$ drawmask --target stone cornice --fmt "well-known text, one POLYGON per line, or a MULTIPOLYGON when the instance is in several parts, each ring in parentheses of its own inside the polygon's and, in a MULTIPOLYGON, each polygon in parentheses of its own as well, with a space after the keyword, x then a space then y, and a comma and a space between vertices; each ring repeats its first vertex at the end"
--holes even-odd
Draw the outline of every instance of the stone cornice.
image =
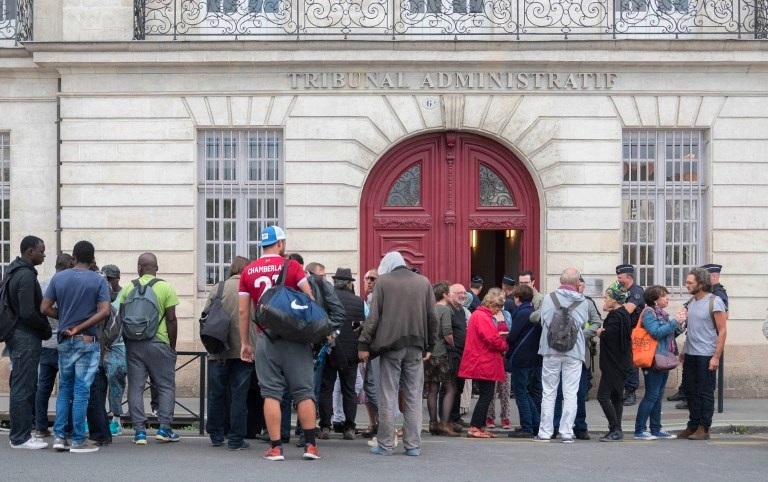
POLYGON ((26 42, 22 48, 33 54, 34 61, 39 65, 79 67, 85 64, 90 66, 153 65, 248 65, 291 66, 319 64, 382 66, 397 63, 414 63, 432 68, 461 62, 469 68, 506 64, 567 65, 572 66, 603 65, 688 65, 768 67, 768 41, 748 40, 632 40, 520 42, 446 41, 310 41, 200 41, 60 42, 26 42))

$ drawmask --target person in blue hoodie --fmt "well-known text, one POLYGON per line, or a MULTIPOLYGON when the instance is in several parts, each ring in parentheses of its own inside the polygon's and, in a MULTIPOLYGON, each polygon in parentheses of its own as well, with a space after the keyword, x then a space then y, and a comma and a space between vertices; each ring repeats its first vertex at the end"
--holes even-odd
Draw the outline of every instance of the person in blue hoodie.
POLYGON ((519 414, 521 429, 509 433, 508 437, 519 438, 531 438, 538 432, 540 421, 540 415, 533 398, 528 390, 529 382, 535 371, 540 370, 542 359, 538 352, 542 328, 541 324, 530 323, 530 316, 534 309, 533 302, 533 289, 527 285, 520 284, 513 287, 511 293, 516 306, 507 340, 509 347, 506 363, 506 370, 512 374, 512 378, 516 402, 519 414))

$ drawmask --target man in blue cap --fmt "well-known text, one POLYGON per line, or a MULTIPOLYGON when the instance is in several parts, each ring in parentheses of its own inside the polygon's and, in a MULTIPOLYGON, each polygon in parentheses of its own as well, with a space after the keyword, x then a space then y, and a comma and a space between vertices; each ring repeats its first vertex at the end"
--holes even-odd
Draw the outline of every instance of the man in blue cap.
POLYGON ((283 284, 311 296, 311 288, 303 268, 296 260, 285 259, 286 235, 279 226, 267 226, 261 233, 262 256, 250 264, 242 271, 240 281, 239 320, 241 339, 241 360, 248 362, 254 362, 264 402, 264 416, 270 439, 270 447, 264 455, 265 460, 282 461, 284 457, 280 430, 281 420, 281 410, 280 403, 286 390, 290 390, 297 407, 299 422, 304 431, 306 442, 303 459, 319 459, 320 455, 316 447, 315 434, 316 415, 312 351, 310 345, 279 339, 269 339, 261 330, 257 336, 256 350, 251 343, 249 334, 251 309, 255 309, 263 293, 277 282, 284 264, 288 263, 283 284))
MULTIPOLYGON (((617 279, 624 289, 629 292, 629 298, 623 307, 630 313, 631 325, 633 329, 636 326, 641 313, 645 306, 644 297, 644 289, 635 283, 634 276, 635 271, 634 266, 627 264, 621 264, 616 267, 616 271, 617 279)), ((625 383, 624 406, 631 406, 636 404, 636 397, 635 392, 639 385, 639 374, 638 369, 632 367, 625 383)))

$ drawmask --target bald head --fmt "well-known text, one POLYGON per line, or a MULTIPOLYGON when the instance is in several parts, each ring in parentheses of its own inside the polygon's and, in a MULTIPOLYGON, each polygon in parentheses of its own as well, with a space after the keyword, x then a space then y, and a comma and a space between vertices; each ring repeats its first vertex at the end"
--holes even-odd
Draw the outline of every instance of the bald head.
POLYGON ((147 274, 155 276, 158 270, 157 259, 154 254, 149 252, 145 252, 139 256, 138 260, 138 264, 137 271, 140 277, 147 274))
POLYGON ((574 289, 578 289, 579 283, 579 279, 580 275, 579 271, 574 268, 569 267, 565 269, 562 273, 560 277, 560 284, 574 287, 574 289))
POLYGON ((467 297, 466 289, 463 285, 459 284, 454 284, 450 286, 449 292, 449 296, 448 301, 455 309, 459 309, 463 304, 467 297))

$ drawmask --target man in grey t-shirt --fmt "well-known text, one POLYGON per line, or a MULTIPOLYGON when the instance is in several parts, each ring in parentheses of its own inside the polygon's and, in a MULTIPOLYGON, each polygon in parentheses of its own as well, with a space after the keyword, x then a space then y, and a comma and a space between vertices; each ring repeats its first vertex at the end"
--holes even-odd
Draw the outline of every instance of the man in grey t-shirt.
MULTIPOLYGON (((693 298, 688 305, 687 317, 688 327, 684 353, 681 357, 683 364, 683 381, 689 412, 689 420, 686 429, 677 436, 693 440, 708 440, 714 409, 714 394, 716 375, 726 338, 726 325, 727 315, 723 301, 711 293, 712 286, 707 269, 695 268, 689 272, 685 284, 693 298)), ((680 311, 679 316, 686 318, 686 311, 680 311)))

